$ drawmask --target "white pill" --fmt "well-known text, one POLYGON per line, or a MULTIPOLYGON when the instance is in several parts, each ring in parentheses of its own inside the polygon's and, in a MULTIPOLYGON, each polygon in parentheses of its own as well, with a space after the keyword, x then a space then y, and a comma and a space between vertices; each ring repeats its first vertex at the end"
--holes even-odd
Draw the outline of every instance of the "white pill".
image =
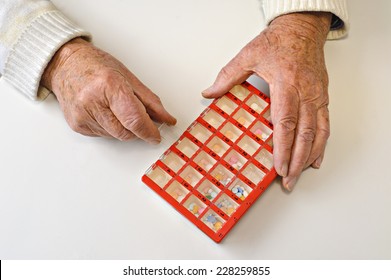
POLYGON ((250 109, 254 109, 252 110, 257 111, 259 108, 258 104, 254 103, 252 103, 250 107, 252 108, 250 109))

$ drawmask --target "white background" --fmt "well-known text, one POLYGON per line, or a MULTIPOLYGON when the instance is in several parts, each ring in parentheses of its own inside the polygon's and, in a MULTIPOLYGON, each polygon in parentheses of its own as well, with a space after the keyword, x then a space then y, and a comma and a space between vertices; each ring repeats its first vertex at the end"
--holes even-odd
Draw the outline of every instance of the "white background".
MULTIPOLYGON (((221 244, 216 244, 179 214, 169 205, 141 182, 141 175, 169 145, 151 146, 140 141, 128 143, 80 136, 69 129, 53 95, 40 104, 33 104, 1 81, 0 86, 0 259, 204 259, 391 259, 391 185, 390 180, 391 96, 391 45, 390 0, 374 1, 350 1, 351 30, 348 39, 326 43, 326 57, 330 78, 330 108, 332 131, 322 169, 305 171, 292 194, 281 191, 280 181, 276 180, 241 220, 221 244)), ((208 104, 199 93, 211 84, 219 70, 249 41, 264 28, 260 2, 256 0, 201 0, 93 1, 52 1, 72 19, 93 34, 96 45, 108 51, 125 63, 138 77, 160 96, 167 109, 179 119, 178 128, 184 130, 208 104)))

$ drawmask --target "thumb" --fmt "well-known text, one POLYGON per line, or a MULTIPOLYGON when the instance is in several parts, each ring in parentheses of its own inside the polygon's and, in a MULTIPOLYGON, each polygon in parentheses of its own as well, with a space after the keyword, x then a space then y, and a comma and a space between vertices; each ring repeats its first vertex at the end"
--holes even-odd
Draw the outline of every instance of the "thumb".
POLYGON ((226 66, 222 68, 217 77, 213 85, 207 89, 202 92, 203 97, 208 98, 216 98, 222 96, 230 90, 236 85, 240 84, 246 80, 253 72, 249 70, 246 70, 243 66, 242 59, 237 56, 229 62, 226 66))

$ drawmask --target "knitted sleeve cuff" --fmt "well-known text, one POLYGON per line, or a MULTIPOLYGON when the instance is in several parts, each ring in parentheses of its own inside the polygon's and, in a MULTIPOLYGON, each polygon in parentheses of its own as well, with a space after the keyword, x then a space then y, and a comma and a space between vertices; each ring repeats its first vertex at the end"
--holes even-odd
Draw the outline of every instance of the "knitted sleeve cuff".
POLYGON ((333 15, 332 24, 327 39, 337 39, 343 37, 347 34, 349 27, 349 21, 348 17, 346 0, 263 0, 263 9, 265 17, 266 23, 269 24, 274 19, 279 16, 290 13, 297 12, 318 11, 327 12, 331 12, 333 15))
POLYGON ((91 36, 89 33, 81 29, 69 20, 58 10, 52 10, 44 13, 33 20, 21 35, 17 41, 12 47, 6 61, 4 71, 3 79, 13 86, 32 100, 44 99, 49 94, 49 90, 39 85, 41 78, 46 67, 57 50, 63 45, 74 38, 83 36, 89 40, 91 36))

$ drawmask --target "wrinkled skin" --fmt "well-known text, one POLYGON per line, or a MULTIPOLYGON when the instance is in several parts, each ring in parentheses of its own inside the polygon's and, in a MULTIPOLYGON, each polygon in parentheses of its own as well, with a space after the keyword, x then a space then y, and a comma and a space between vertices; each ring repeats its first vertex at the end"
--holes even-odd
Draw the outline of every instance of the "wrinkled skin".
POLYGON ((296 183, 302 171, 310 165, 315 168, 319 168, 323 159, 326 143, 330 133, 328 105, 328 77, 325 65, 323 48, 330 25, 331 13, 295 13, 278 17, 260 34, 242 49, 220 72, 214 84, 203 92, 203 96, 209 98, 219 97, 236 85, 247 79, 250 75, 255 74, 263 78, 270 85, 271 103, 271 115, 274 128, 274 163, 276 170, 283 178, 282 184, 290 192, 296 183))
POLYGON ((46 69, 42 78, 41 84, 54 92, 58 100, 67 122, 73 130, 84 135, 95 136, 113 137, 123 141, 138 137, 150 143, 156 144, 162 141, 159 132, 153 121, 172 125, 176 124, 176 119, 165 110, 159 98, 139 80, 122 64, 109 54, 97 48, 90 43, 78 37, 64 45, 55 55, 46 69))

